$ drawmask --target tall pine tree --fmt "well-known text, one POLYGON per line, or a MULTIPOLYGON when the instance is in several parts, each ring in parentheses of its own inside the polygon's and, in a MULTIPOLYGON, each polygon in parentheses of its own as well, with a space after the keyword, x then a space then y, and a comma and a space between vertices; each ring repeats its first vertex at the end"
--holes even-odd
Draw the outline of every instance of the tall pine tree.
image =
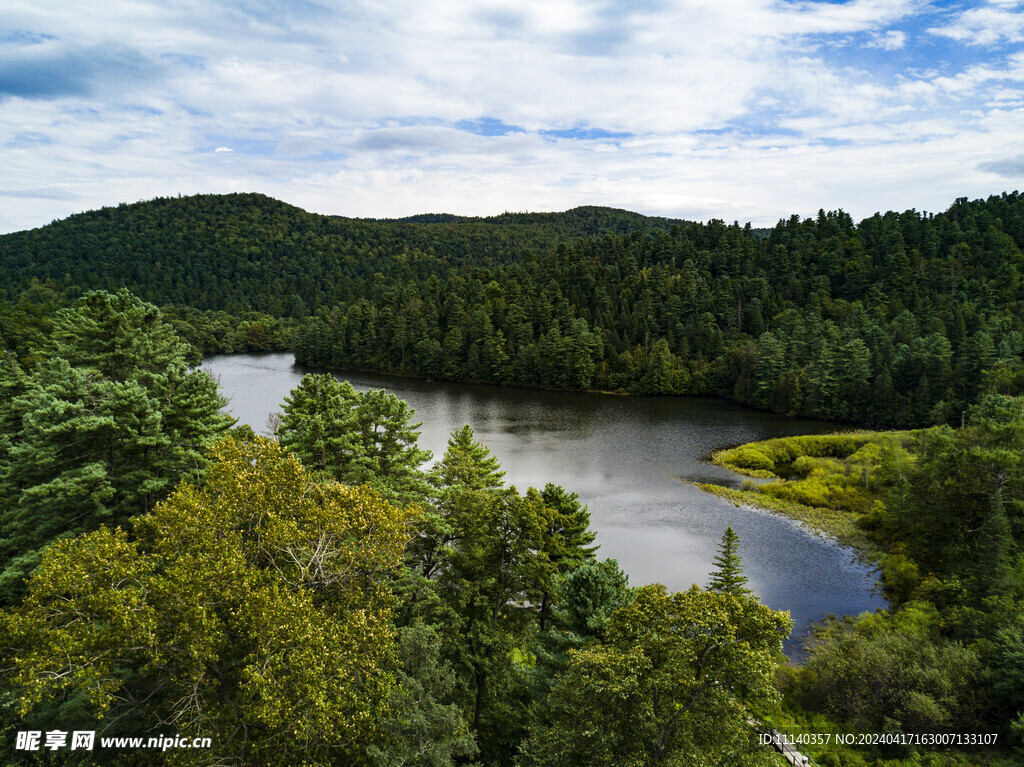
POLYGON ((739 537, 729 525, 723 534, 718 553, 713 562, 718 569, 711 573, 709 584, 709 590, 739 596, 750 594, 750 590, 745 587, 748 579, 742 572, 741 558, 738 553, 739 537))

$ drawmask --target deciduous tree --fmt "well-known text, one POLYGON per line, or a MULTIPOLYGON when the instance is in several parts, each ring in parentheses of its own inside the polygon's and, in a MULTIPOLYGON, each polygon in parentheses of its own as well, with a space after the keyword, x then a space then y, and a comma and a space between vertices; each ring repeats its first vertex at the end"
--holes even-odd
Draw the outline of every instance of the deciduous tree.
POLYGON ((570 653, 569 665, 552 692, 552 723, 535 731, 524 747, 524 763, 531 765, 610 767, 651 767, 682 764, 747 765, 774 764, 771 753, 759 747, 747 720, 750 705, 777 700, 773 674, 791 623, 786 614, 773 611, 748 597, 704 591, 696 587, 670 596, 661 585, 638 588, 633 601, 610 616, 604 643, 570 653))
POLYGON ((23 604, 0 616, 0 634, 24 716, 49 700, 79 700, 105 734, 160 732, 169 724, 182 734, 213 737, 212 749, 176 753, 177 762, 259 765, 342 763, 364 765, 393 685, 394 646, 388 578, 401 564, 408 517, 368 489, 316 483, 294 457, 272 441, 259 438, 243 444, 229 439, 216 447, 204 487, 183 484, 150 514, 135 518, 133 533, 107 527, 48 548, 23 604))

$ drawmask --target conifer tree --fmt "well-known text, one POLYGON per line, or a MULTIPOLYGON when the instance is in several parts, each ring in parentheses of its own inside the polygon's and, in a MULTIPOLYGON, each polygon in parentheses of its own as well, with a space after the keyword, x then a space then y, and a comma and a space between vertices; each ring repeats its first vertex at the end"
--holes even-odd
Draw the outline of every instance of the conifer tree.
POLYGON ((232 425, 233 419, 219 410, 225 403, 214 382, 204 371, 189 369, 194 353, 155 308, 123 290, 115 294, 97 290, 55 315, 51 334, 37 347, 24 371, 8 359, 0 376, 0 387, 12 397, 0 406, 0 422, 6 433, 0 440, 0 602, 12 602, 23 592, 22 581, 37 565, 41 549, 54 540, 89 532, 102 523, 118 525, 134 514, 147 512, 183 478, 198 482, 207 463, 203 450, 232 425))
POLYGON ((422 501, 429 491, 426 476, 420 467, 431 458, 431 452, 418 447, 420 422, 411 423, 415 411, 403 400, 382 389, 361 392, 355 412, 356 427, 361 441, 360 454, 351 476, 352 482, 370 484, 389 501, 404 504, 422 501))
POLYGON ((997 488, 994 494, 989 508, 982 518, 980 527, 974 535, 974 555, 971 560, 970 584, 976 600, 980 603, 988 594, 1002 594, 1012 592, 1013 574, 1012 560, 1013 538, 1004 508, 1001 489, 997 488))
POLYGON ((550 602, 555 576, 564 575, 592 558, 598 546, 591 546, 597 535, 589 527, 590 519, 588 509, 580 504, 577 493, 570 493, 560 486, 548 482, 540 495, 549 512, 544 528, 542 549, 547 556, 547 569, 549 576, 541 590, 539 618, 542 631, 547 627, 550 617, 550 602))
POLYGON ((713 562, 718 569, 711 573, 709 584, 709 590, 738 596, 750 594, 750 590, 745 587, 748 579, 742 572, 741 558, 738 553, 739 537, 729 525, 723 534, 718 553, 713 562))
POLYGON ((556 613, 557 623, 580 636, 600 636, 604 629, 612 612, 628 603, 631 597, 627 574, 620 569, 615 559, 598 560, 591 558, 566 574, 559 582, 559 605, 556 613))
POLYGON ((369 484, 390 501, 404 504, 422 501, 429 490, 420 466, 430 458, 430 452, 417 447, 419 423, 410 423, 415 411, 393 394, 380 389, 357 393, 348 382, 340 382, 328 374, 306 375, 300 384, 285 398, 282 417, 277 432, 279 441, 294 452, 305 466, 337 481, 351 485, 369 484))
POLYGON ((426 624, 419 623, 398 630, 398 655, 401 666, 396 675, 396 685, 392 688, 389 711, 380 723, 387 739, 383 747, 371 746, 368 752, 374 767, 451 767, 458 757, 473 756, 478 752, 474 738, 468 729, 468 724, 457 705, 444 702, 452 696, 457 681, 450 664, 441 656, 441 637, 436 627, 426 624))
POLYGON ((493 490, 502 487, 505 473, 497 460, 484 445, 474 440, 474 433, 471 427, 467 424, 451 433, 445 454, 432 472, 432 482, 441 487, 459 486, 473 490, 493 490))
POLYGON ((347 469, 360 453, 360 443, 356 429, 355 410, 359 397, 349 382, 340 382, 330 374, 308 374, 286 397, 283 404, 283 413, 276 433, 280 443, 291 450, 307 468, 339 481, 344 481, 347 469))

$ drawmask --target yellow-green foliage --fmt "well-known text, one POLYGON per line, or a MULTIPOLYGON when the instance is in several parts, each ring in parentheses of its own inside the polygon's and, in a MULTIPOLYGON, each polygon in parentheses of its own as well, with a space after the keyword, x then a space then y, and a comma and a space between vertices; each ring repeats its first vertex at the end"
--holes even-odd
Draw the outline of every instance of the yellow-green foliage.
POLYGON ((8 700, 17 694, 23 715, 32 715, 56 700, 77 700, 76 709, 97 716, 130 716, 142 732, 162 725, 165 712, 177 711, 184 732, 216 734, 212 749, 202 755, 204 764, 360 764, 394 686, 393 582, 402 564, 411 514, 387 504, 373 489, 318 482, 278 443, 258 437, 251 442, 223 441, 210 450, 213 459, 202 489, 184 482, 149 514, 133 518, 134 534, 106 528, 49 546, 20 606, 0 613, 8 700))
POLYGON ((774 474, 775 462, 774 458, 758 446, 766 443, 753 443, 726 450, 720 451, 712 456, 712 462, 748 475, 763 478, 774 478, 778 475, 774 474))
POLYGON ((790 516, 828 533, 871 557, 879 556, 878 544, 887 547, 883 499, 900 477, 904 476, 915 459, 913 452, 920 431, 900 431, 880 432, 858 431, 834 434, 795 436, 746 444, 713 454, 712 462, 746 475, 775 481, 756 485, 745 481, 742 491, 727 489, 713 490, 738 502, 750 502, 790 516))
POLYGON ((868 512, 880 493, 889 487, 894 477, 894 457, 910 460, 904 450, 915 438, 917 432, 873 432, 861 431, 826 435, 814 435, 780 438, 743 445, 716 453, 712 458, 714 463, 747 475, 763 478, 788 478, 782 481, 760 485, 759 492, 779 499, 812 507, 822 507, 861 514, 868 512))
POLYGON ((741 445, 734 448, 720 451, 712 456, 712 462, 745 474, 751 474, 750 469, 774 471, 776 464, 791 463, 802 456, 825 457, 844 459, 854 454, 870 443, 878 444, 884 441, 894 440, 904 446, 916 437, 918 431, 892 431, 886 432, 855 431, 821 435, 806 435, 778 438, 741 445))

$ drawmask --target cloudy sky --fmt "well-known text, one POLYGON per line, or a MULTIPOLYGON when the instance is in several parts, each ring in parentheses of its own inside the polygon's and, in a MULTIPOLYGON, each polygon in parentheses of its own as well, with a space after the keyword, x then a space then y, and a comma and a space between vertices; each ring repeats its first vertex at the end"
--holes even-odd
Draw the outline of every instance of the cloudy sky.
POLYGON ((861 218, 881 209, 941 211, 960 195, 974 198, 1024 187, 1024 1, 850 0, 839 2, 767 0, 161 0, 4 0, 0 16, 0 233, 34 227, 79 211, 159 196, 255 190, 319 213, 388 218, 430 211, 486 216, 508 211, 553 211, 590 203, 688 219, 720 218, 769 226, 784 216, 842 208, 861 218))

